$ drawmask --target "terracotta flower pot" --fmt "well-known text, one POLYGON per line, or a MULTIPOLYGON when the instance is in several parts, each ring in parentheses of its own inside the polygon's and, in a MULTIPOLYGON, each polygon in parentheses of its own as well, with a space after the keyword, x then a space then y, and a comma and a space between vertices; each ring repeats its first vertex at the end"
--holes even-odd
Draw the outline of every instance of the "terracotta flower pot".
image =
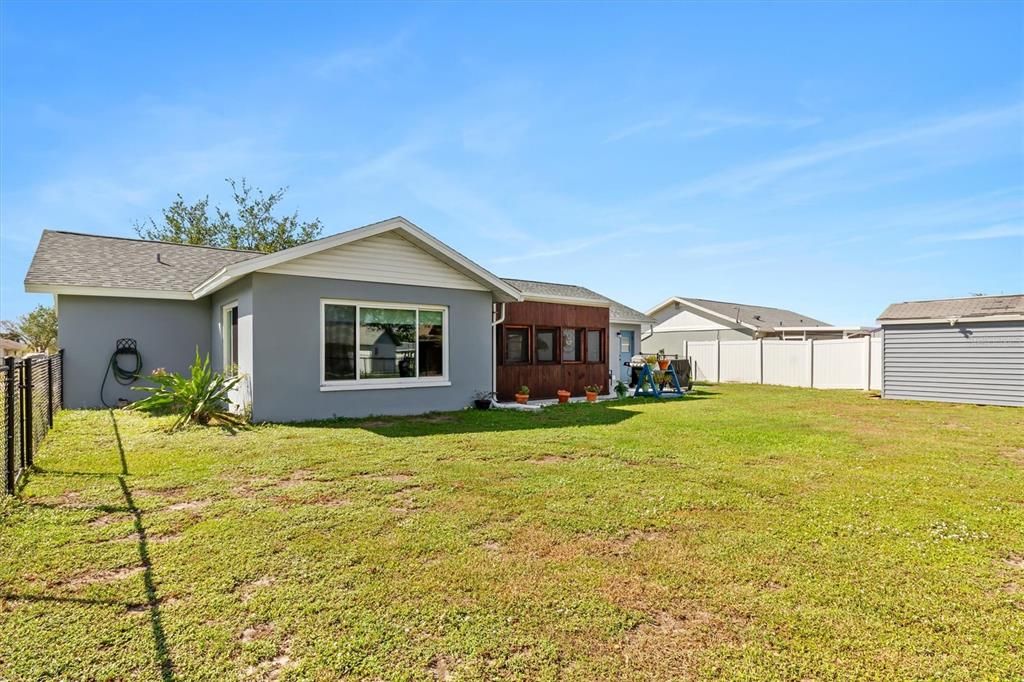
POLYGON ((515 395, 515 399, 518 404, 527 404, 529 398, 529 394, 523 394, 517 393, 515 395))
POLYGON ((666 371, 670 364, 670 360, 666 359, 659 359, 658 362, 658 366, 660 371, 666 371))
POLYGON ((596 392, 586 392, 586 398, 588 402, 596 402, 598 397, 598 393, 596 392))
POLYGON ((563 389, 557 391, 557 397, 560 404, 567 403, 571 395, 569 391, 563 389))

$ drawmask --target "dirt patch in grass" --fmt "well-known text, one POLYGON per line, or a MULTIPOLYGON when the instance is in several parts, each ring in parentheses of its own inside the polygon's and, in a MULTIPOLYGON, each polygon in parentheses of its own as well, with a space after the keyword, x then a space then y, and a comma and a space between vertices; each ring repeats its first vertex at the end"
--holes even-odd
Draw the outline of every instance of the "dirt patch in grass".
POLYGON ((1000 451, 1001 454, 1017 465, 1024 467, 1024 448, 1007 448, 1000 451))
POLYGON ((532 458, 526 461, 535 464, 551 464, 562 463, 572 461, 572 458, 561 455, 545 455, 540 457, 532 458))
POLYGON ((1005 563, 1012 568, 1024 570, 1024 555, 1016 554, 1011 554, 1005 559, 1005 563))
POLYGON ((117 523, 122 523, 132 521, 132 516, 127 513, 107 513, 109 514, 104 514, 88 522, 88 526, 95 528, 103 527, 117 523))
POLYGON ((429 671, 433 679, 443 681, 453 680, 452 668, 453 666, 453 661, 447 657, 443 656, 437 656, 430 664, 429 671))
POLYGON ((244 679, 248 680, 268 682, 279 680, 286 669, 294 664, 290 655, 290 643, 286 641, 279 649, 277 655, 272 658, 263 661, 246 669, 244 679))
POLYGON ((164 508, 164 511, 195 511, 204 508, 210 504, 211 504, 211 500, 193 500, 189 501, 185 501, 172 504, 164 508))
POLYGON ((61 583, 62 585, 73 589, 93 584, 108 583, 124 579, 144 572, 145 568, 141 566, 136 566, 132 567, 124 567, 116 569, 92 571, 80 574, 61 583))
POLYGON ((451 415, 438 414, 436 415, 431 415, 418 418, 415 421, 419 423, 449 423, 455 421, 455 417, 451 415))
POLYGON ((390 421, 380 420, 368 420, 366 421, 360 422, 359 427, 365 429, 372 429, 390 426, 394 423, 390 421))
POLYGON ((245 628, 240 635, 239 639, 242 643, 246 643, 261 639, 265 639, 271 637, 274 631, 273 625, 269 623, 264 623, 245 628))
POLYGON ((245 603, 252 599, 259 591, 272 585, 276 582, 274 578, 270 576, 264 576, 251 582, 240 585, 236 590, 240 596, 242 603, 245 603))

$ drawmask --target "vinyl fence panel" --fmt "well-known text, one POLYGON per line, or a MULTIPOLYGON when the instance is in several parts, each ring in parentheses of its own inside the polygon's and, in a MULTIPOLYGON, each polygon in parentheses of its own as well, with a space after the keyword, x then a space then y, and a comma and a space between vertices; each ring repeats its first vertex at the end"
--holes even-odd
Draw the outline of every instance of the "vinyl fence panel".
POLYGON ((719 359, 719 341, 690 341, 687 345, 687 351, 693 367, 693 377, 695 381, 718 383, 719 379, 718 365, 719 359))
POLYGON ((749 341, 720 341, 720 358, 720 382, 761 383, 761 341, 753 340, 749 341))
POLYGON ((810 387, 812 379, 811 373, 813 341, 790 341, 764 340, 763 345, 763 383, 770 384, 803 387, 810 387))
POLYGON ((870 339, 866 337, 861 339, 815 341, 812 374, 812 386, 818 388, 849 389, 868 389, 869 378, 870 339))

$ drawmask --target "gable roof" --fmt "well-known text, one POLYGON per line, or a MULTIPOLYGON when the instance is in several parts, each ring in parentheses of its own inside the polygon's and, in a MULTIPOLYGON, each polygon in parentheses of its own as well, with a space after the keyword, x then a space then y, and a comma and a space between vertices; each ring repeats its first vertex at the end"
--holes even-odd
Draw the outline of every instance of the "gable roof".
POLYGON ((694 298, 671 297, 648 311, 649 316, 670 305, 688 306, 714 318, 734 323, 755 331, 769 331, 780 327, 795 328, 832 327, 829 323, 787 309, 694 298))
POLYGON ((902 322, 913 321, 933 321, 952 322, 962 319, 997 318, 1010 320, 1024 318, 1024 293, 1011 295, 979 296, 960 298, 902 302, 889 305, 879 317, 879 321, 898 321, 902 322))
POLYGON ((261 255, 257 252, 225 249, 119 237, 112 237, 63 231, 44 230, 24 281, 27 292, 60 293, 82 293, 88 295, 126 296, 131 295, 169 298, 192 299, 191 291, 217 270, 229 264, 253 259, 261 255))
POLYGON ((170 298, 189 300, 198 299, 219 289, 247 274, 372 236, 394 231, 442 262, 484 286, 500 301, 520 301, 520 293, 515 288, 403 218, 396 217, 269 254, 135 239, 45 230, 25 280, 26 291, 45 293, 170 298))
POLYGON ((611 323, 634 324, 654 323, 654 319, 643 313, 581 286, 528 280, 505 278, 507 282, 523 293, 524 299, 542 302, 562 303, 608 307, 611 323))

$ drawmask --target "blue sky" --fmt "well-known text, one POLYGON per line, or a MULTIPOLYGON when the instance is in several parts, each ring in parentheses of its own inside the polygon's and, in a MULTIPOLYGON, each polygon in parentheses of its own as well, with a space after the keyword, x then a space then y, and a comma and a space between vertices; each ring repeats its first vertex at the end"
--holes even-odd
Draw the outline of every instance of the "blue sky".
POLYGON ((43 227, 132 236, 131 221, 155 215, 179 193, 227 204, 226 177, 245 177, 265 190, 288 185, 287 208, 324 221, 326 234, 402 214, 499 275, 583 284, 643 310, 674 294, 791 308, 837 324, 869 323, 891 301, 1024 291, 1024 3, 720 4, 382 4, 8 3, 1 4, 0 129, 0 315, 8 319, 50 298, 23 293, 22 280, 43 227))

